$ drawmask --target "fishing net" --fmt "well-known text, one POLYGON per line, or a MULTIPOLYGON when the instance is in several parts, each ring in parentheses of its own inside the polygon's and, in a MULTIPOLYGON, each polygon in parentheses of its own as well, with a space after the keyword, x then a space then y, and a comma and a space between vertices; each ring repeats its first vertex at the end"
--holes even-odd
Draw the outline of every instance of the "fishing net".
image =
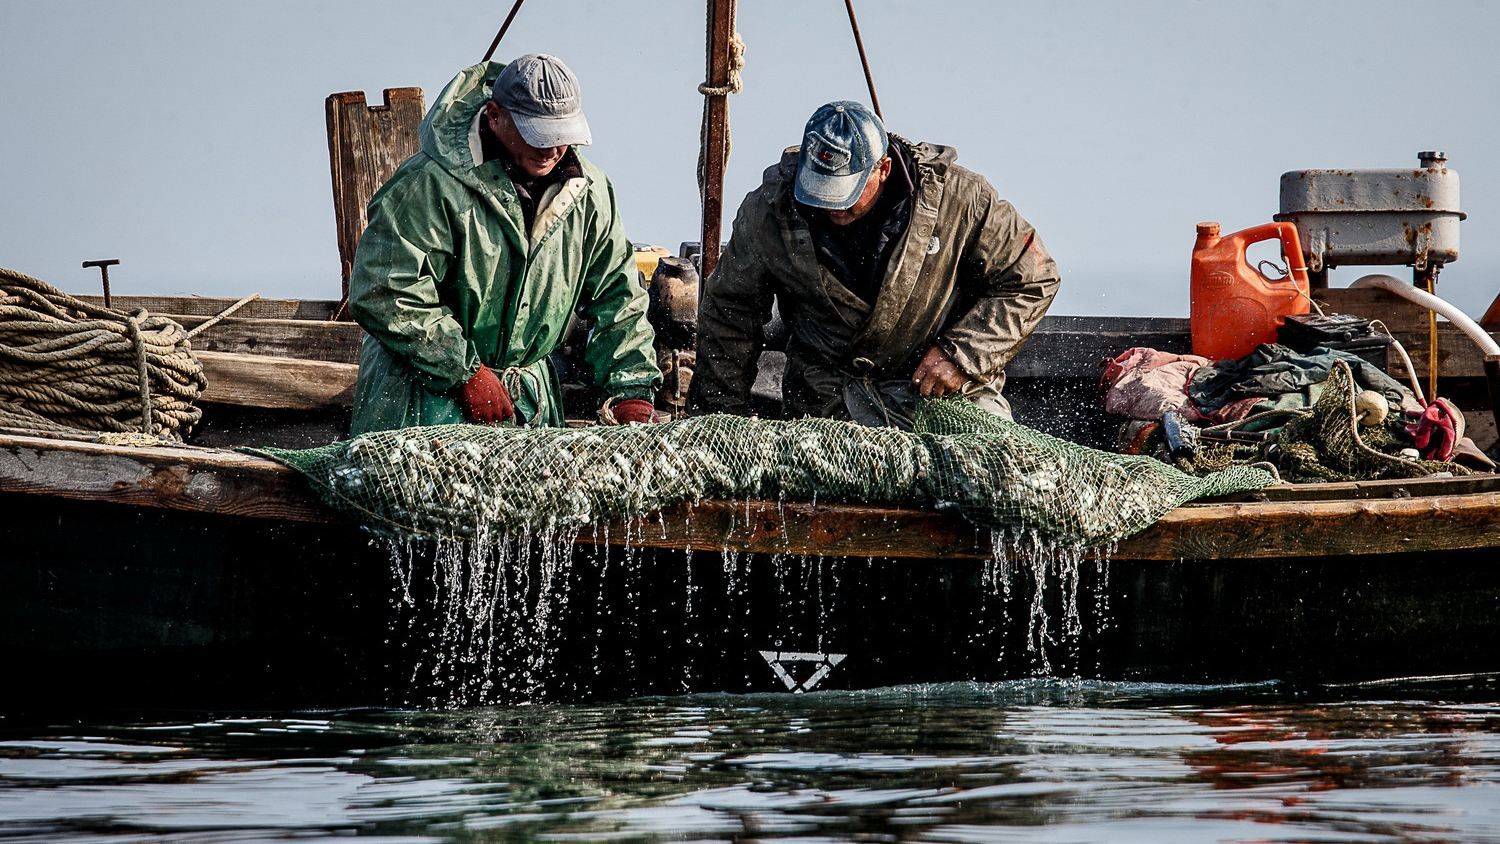
POLYGON ((1173 507, 1196 498, 1258 489, 1274 480, 1267 471, 1241 466, 1199 479, 1147 457, 1115 455, 1069 443, 992 415, 961 399, 924 402, 918 408, 914 433, 823 419, 776 421, 717 414, 652 425, 569 429, 448 425, 375 432, 313 450, 256 450, 304 473, 326 502, 383 535, 453 537, 576 529, 708 499, 828 500, 955 509, 980 528, 1034 530, 1059 540, 1088 545, 1109 543, 1147 527, 1173 507))
MULTIPOLYGON (((1471 474, 1471 470, 1453 462, 1415 459, 1399 454, 1414 444, 1400 412, 1389 414, 1379 425, 1361 425, 1355 403, 1361 388, 1347 362, 1339 361, 1333 365, 1315 403, 1304 410, 1275 411, 1242 420, 1251 423, 1263 417, 1279 416, 1281 423, 1274 435, 1259 443, 1212 442, 1204 439, 1193 456, 1176 461, 1180 468, 1191 473, 1218 472, 1237 464, 1266 461, 1275 465, 1283 479, 1292 482, 1335 482, 1423 477, 1444 472, 1459 475, 1471 474)), ((1236 428, 1236 424, 1211 427, 1208 432, 1236 428)))

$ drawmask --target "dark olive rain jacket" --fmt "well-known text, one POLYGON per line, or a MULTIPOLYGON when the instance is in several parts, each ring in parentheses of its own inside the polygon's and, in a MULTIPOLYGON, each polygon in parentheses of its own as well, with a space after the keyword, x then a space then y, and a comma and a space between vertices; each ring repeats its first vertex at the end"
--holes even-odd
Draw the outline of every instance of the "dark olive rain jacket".
POLYGON ((980 175, 957 165, 953 148, 893 139, 911 148, 916 164, 909 224, 890 256, 879 292, 872 306, 843 285, 818 261, 811 233, 792 196, 798 149, 790 148, 741 204, 729 243, 701 295, 697 364, 693 385, 698 410, 745 413, 774 296, 789 333, 783 392, 784 413, 793 418, 809 415, 877 422, 909 415, 915 396, 908 383, 919 358, 935 344, 978 384, 968 391, 969 399, 990 411, 1009 417, 1009 407, 1002 395, 1005 368, 1044 315, 1059 286, 1058 270, 1033 229, 980 175))

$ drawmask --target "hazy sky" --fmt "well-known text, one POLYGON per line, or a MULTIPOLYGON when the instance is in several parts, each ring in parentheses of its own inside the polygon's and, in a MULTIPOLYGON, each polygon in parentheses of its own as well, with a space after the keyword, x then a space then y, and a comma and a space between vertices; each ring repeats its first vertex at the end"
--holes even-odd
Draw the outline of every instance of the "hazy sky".
MULTIPOLYGON (((882 106, 893 132, 958 147, 960 162, 982 173, 1035 224, 1062 270, 1064 284, 1053 313, 1184 315, 1194 223, 1218 219, 1228 232, 1267 221, 1277 211, 1279 174, 1304 167, 1415 167, 1418 150, 1444 149, 1463 181, 1462 255, 1442 276, 1440 292, 1471 312, 1480 312, 1500 288, 1500 2, 1018 2, 856 0, 882 106)), ((323 101, 333 92, 421 85, 431 99, 458 69, 480 59, 510 0, 425 2, 377 0, 0 0, 0 262, 78 292, 96 290, 96 272, 78 266, 86 258, 120 258, 112 279, 118 292, 332 298, 339 292, 323 101)), ((529 0, 499 51, 501 59, 533 51, 560 54, 581 77, 595 144, 586 152, 614 178, 632 240, 667 245, 697 239, 699 207, 694 176, 703 79, 704 0, 529 0)), ((744 92, 730 99, 733 135, 725 219, 821 102, 867 96, 840 0, 741 0, 739 27, 747 46, 744 92)), ((1343 267, 1333 281, 1346 284, 1364 270, 1343 267)))

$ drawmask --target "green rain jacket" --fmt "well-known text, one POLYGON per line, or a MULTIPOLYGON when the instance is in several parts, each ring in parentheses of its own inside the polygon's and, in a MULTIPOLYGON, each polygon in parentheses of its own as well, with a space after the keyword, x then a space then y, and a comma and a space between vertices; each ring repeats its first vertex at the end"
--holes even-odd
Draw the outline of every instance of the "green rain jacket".
POLYGON ((511 392, 521 421, 544 425, 563 424, 559 383, 547 356, 559 347, 579 305, 594 322, 584 356, 588 377, 606 395, 650 400, 661 380, 646 315, 647 295, 637 280, 632 247, 624 235, 613 188, 605 174, 579 155, 583 176, 552 186, 541 199, 529 233, 515 189, 499 160, 483 161, 477 122, 503 63, 482 63, 462 70, 438 97, 419 128, 420 148, 370 200, 367 226, 357 249, 350 281, 350 312, 366 330, 355 396, 352 433, 465 421, 458 390, 484 363, 497 373, 511 392))
POLYGON ((792 198, 798 148, 789 148, 741 204, 728 246, 701 293, 697 365, 692 386, 699 410, 745 413, 774 296, 789 332, 782 409, 788 417, 825 416, 870 422, 886 409, 907 417, 916 397, 908 382, 919 358, 935 344, 977 383, 965 394, 974 403, 996 414, 1011 415, 1002 393, 1006 367, 1045 314, 1059 286, 1059 271, 1030 224, 981 176, 956 164, 954 148, 895 138, 911 150, 916 162, 913 203, 908 227, 892 253, 874 305, 849 290, 818 261, 810 230, 792 198))

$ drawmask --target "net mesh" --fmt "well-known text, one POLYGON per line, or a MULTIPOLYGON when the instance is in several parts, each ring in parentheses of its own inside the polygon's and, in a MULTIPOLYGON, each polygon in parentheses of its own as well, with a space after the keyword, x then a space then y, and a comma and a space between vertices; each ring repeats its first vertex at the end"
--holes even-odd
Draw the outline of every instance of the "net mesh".
POLYGON ((1339 360, 1332 368, 1317 401, 1305 410, 1288 413, 1289 418, 1271 439, 1260 445, 1225 443, 1213 444, 1200 448, 1191 460, 1181 460, 1181 467, 1190 472, 1214 472, 1236 463, 1267 461, 1276 465, 1283 479, 1294 482, 1337 482, 1424 477, 1443 472, 1464 476, 1472 471, 1458 463, 1407 458, 1399 453, 1413 444, 1401 413, 1390 413, 1380 424, 1365 426, 1360 424, 1355 400, 1361 389, 1348 364, 1339 360))
POLYGON ((987 413, 965 400, 925 401, 918 407, 914 432, 821 419, 778 421, 717 414, 652 425, 570 429, 449 425, 375 432, 309 451, 255 450, 303 472, 326 503, 387 536, 461 537, 582 528, 707 499, 783 499, 952 508, 981 528, 1034 530, 1058 540, 1087 545, 1107 544, 1146 528, 1175 506, 1194 499, 1257 489, 1273 482, 1271 473, 1243 465, 1198 478, 1147 457, 1110 454, 1064 441, 987 413))

